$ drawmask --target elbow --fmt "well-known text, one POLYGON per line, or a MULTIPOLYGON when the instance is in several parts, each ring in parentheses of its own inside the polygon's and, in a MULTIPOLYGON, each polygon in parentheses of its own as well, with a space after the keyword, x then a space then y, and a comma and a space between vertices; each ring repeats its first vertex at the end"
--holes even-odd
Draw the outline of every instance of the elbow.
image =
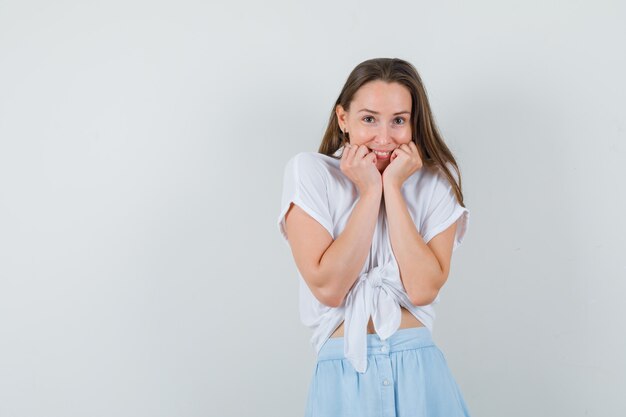
POLYGON ((421 285, 412 287, 410 292, 407 290, 407 294, 411 302, 416 306, 424 306, 432 304, 438 296, 440 290, 443 286, 445 282, 447 274, 445 276, 439 275, 435 278, 422 282, 421 285))
POLYGON ((339 288, 333 283, 339 282, 339 280, 325 275, 318 275, 309 281, 309 287, 315 298, 322 304, 328 307, 335 308, 339 307, 343 304, 346 294, 339 288))
POLYGON ((343 301, 337 298, 329 298, 324 302, 321 303, 332 308, 337 308, 341 306, 342 302, 343 301))
POLYGON ((435 288, 430 288, 426 289, 422 289, 414 294, 410 294, 409 297, 410 301, 416 306, 425 306, 433 303, 439 293, 439 289, 435 288))
POLYGON ((343 302, 344 297, 337 296, 337 292, 330 292, 326 291, 322 296, 322 300, 320 300, 321 303, 325 305, 332 308, 336 308, 341 306, 343 302))
POLYGON ((332 308, 336 308, 341 306, 344 298, 339 296, 337 292, 326 287, 316 288, 313 292, 314 295, 319 302, 324 305, 332 308))

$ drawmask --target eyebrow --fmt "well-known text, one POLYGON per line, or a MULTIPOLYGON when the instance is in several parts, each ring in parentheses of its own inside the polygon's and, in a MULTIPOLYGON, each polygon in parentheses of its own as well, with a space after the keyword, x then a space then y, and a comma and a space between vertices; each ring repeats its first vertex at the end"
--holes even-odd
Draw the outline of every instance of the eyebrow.
MULTIPOLYGON (((364 108, 364 109, 359 110, 359 112, 367 112, 372 113, 377 115, 381 113, 368 109, 364 108)), ((404 113, 409 114, 411 113, 408 111, 403 111, 395 113, 394 112, 394 117, 395 115, 406 114, 404 113)))

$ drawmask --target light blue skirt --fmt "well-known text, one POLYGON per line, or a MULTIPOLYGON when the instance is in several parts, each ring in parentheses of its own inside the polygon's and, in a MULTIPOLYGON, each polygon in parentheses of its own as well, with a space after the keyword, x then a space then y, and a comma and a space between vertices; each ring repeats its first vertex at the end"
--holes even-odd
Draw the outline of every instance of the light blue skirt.
POLYGON ((431 332, 425 327, 401 328, 387 340, 382 341, 377 334, 367 334, 368 353, 368 364, 366 372, 362 374, 358 373, 344 356, 343 349, 343 337, 329 338, 322 347, 318 355, 313 376, 310 382, 305 413, 305 417, 470 417, 468 409, 442 351, 436 346, 431 337, 431 332))

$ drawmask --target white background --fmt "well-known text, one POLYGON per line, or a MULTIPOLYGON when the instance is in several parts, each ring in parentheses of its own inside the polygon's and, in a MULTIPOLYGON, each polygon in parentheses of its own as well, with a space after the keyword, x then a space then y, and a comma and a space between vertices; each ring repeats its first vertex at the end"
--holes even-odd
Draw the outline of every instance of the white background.
POLYGON ((413 63, 423 77, 440 130, 459 161, 470 219, 467 237, 453 258, 452 272, 443 292, 433 335, 445 354, 474 417, 626 416, 625 303, 625 194, 626 8, 621 1, 330 2, 256 1, 211 3, 204 1, 0 1, 0 417, 43 416, 301 416, 315 359, 308 330, 298 322, 296 267, 276 225, 284 164, 297 151, 316 151, 333 104, 350 70, 365 58, 400 57, 413 63))

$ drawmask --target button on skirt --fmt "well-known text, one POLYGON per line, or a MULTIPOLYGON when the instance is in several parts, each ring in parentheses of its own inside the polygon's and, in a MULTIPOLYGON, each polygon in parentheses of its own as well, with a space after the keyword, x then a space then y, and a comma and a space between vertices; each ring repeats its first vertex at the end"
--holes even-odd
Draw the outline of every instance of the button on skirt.
POLYGON ((375 334, 367 334, 367 350, 368 364, 366 372, 362 374, 358 373, 344 356, 343 349, 343 337, 329 338, 321 348, 309 386, 305 417, 469 417, 470 415, 460 390, 448 366, 444 355, 432 340, 430 331, 427 327, 401 328, 384 342, 375 334))

